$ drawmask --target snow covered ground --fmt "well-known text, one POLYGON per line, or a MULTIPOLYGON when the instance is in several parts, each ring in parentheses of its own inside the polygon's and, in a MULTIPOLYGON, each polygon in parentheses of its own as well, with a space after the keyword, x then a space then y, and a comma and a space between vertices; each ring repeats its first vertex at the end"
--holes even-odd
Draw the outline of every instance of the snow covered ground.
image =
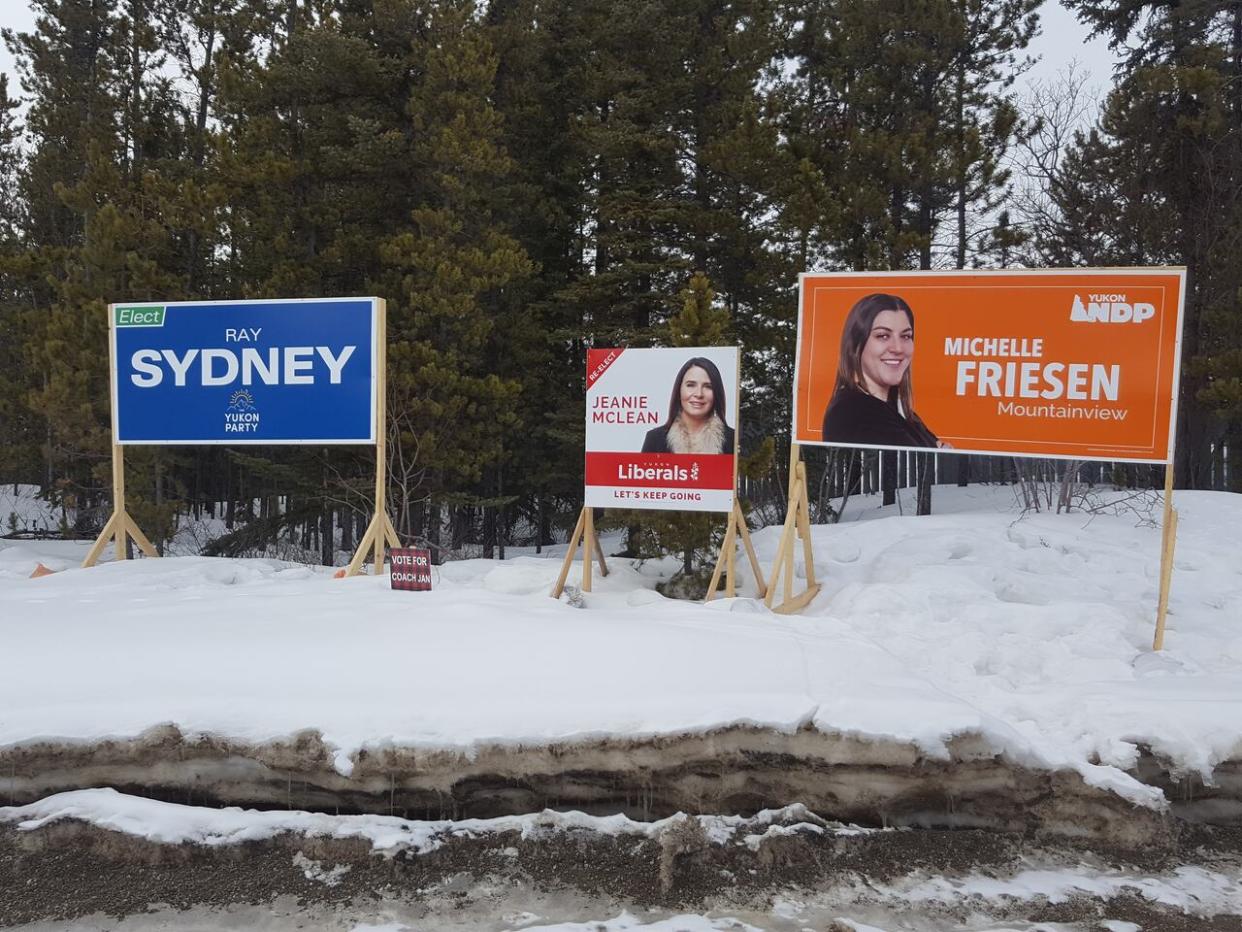
MULTIPOLYGON (((813 528, 817 573, 825 589, 802 616, 774 616, 757 599, 743 559, 741 597, 702 605, 668 600, 653 589, 676 563, 610 560, 611 574, 579 599, 549 599, 563 549, 501 561, 467 560, 437 568, 433 593, 392 592, 385 577, 334 579, 330 568, 259 559, 165 558, 78 568, 88 543, 0 540, 0 755, 50 741, 80 746, 173 723, 181 732, 259 744, 314 729, 334 752, 336 771, 348 777, 363 751, 399 747, 463 750, 703 733, 743 724, 789 733, 809 727, 866 741, 911 743, 932 758, 946 758, 954 736, 971 735, 1017 767, 1069 769, 1142 807, 1165 808, 1162 791, 1135 778, 1141 748, 1210 784, 1220 763, 1242 759, 1242 495, 1177 493, 1181 522, 1165 652, 1150 651, 1158 586, 1160 531, 1140 515, 1020 514, 1009 487, 936 488, 936 515, 918 518, 855 496, 843 524, 813 528), (57 572, 29 579, 39 562, 57 572)), ((670 932, 727 929, 953 929, 1135 932, 1135 923, 1110 918, 1091 926, 993 920, 1017 903, 1123 896, 1190 917, 1242 913, 1242 872, 1193 865, 1144 873, 1122 866, 1031 863, 1016 871, 949 876, 915 872, 888 885, 777 897, 763 908, 643 912, 628 905, 534 900, 464 928, 670 932), (912 923, 893 911, 921 901, 960 909, 961 924, 912 923)), ((0 827, 27 832, 68 817, 164 844, 227 845, 288 832, 364 839, 381 858, 396 850, 431 851, 449 837, 510 830, 580 829, 650 838, 663 824, 548 813, 487 821, 416 823, 390 817, 197 809, 91 790, 0 810, 0 827)), ((110 929, 259 927, 256 917, 157 913, 110 929)), ((401 913, 336 915, 322 927, 373 932, 434 928, 401 913)), ((771 567, 779 528, 754 534, 762 564, 771 567)), ((337 867, 308 861, 297 870, 326 885, 337 867)), ((706 830, 728 838, 727 817, 706 830)), ((91 923, 31 927, 92 930, 91 923)))
MULTIPOLYGON (((333 578, 331 569, 263 560, 180 557, 77 568, 87 543, 0 540, 0 634, 7 674, 0 681, 0 749, 45 740, 78 742, 137 735, 160 724, 257 743, 315 728, 336 752, 338 770, 347 775, 356 752, 367 747, 469 748, 699 732, 743 722, 787 732, 808 724, 827 732, 912 742, 929 755, 943 755, 952 736, 975 733, 1017 765, 1076 769, 1087 781, 1147 805, 1161 805, 1160 793, 1128 776, 1141 744, 1209 782, 1216 764, 1242 755, 1242 495, 1179 492, 1180 531, 1165 652, 1150 652, 1158 587, 1159 530, 1133 516, 1019 515, 1008 487, 942 488, 933 517, 901 517, 855 497, 853 521, 813 528, 817 570, 825 590, 802 616, 774 616, 752 597, 743 559, 743 597, 700 605, 665 599, 653 588, 672 563, 615 561, 580 608, 547 597, 560 563, 554 555, 460 561, 439 568, 433 593, 392 592, 385 577, 333 578), (28 579, 39 562, 58 572, 28 579)), ((779 529, 767 528, 754 535, 762 563, 770 567, 779 529)))

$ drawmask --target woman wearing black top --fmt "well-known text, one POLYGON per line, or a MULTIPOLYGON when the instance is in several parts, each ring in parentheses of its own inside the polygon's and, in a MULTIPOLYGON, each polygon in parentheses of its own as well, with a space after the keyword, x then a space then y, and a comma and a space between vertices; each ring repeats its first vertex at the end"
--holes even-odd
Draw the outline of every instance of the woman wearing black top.
POLYGON ((642 449, 643 453, 672 453, 733 454, 735 446, 735 430, 726 424, 726 392, 719 368, 710 360, 703 357, 693 357, 682 366, 674 379, 669 406, 668 418, 664 425, 653 429, 646 434, 642 449))
POLYGON ((898 296, 873 293, 861 299, 851 308, 843 328, 836 386, 824 416, 822 438, 829 443, 908 447, 945 447, 914 412, 912 402, 911 367, 914 349, 914 317, 909 305, 898 296))

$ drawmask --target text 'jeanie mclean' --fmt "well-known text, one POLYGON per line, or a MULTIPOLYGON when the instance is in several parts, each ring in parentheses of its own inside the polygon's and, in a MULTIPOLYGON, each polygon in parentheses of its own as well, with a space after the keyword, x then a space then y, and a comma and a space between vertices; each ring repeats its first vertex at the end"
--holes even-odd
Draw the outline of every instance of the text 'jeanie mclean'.
POLYGON ((660 423, 657 413, 650 410, 597 410, 592 412, 592 422, 606 424, 656 424, 660 423))
POLYGON ((659 424, 658 412, 648 406, 648 398, 644 395, 596 395, 591 408, 591 423, 608 424, 659 424))

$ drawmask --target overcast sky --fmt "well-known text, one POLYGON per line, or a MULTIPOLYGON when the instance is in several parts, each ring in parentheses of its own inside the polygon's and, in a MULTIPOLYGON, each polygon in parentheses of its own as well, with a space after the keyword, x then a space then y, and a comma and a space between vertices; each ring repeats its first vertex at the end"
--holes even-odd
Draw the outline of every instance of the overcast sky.
MULTIPOLYGON (((1039 60, 1021 83, 1050 80, 1076 59, 1083 71, 1090 73, 1089 84, 1097 88, 1102 97, 1110 82, 1111 70, 1115 60, 1104 41, 1099 39, 1088 42, 1086 29, 1056 0, 1048 0, 1041 11, 1042 30, 1028 52, 1039 60)), ((34 17, 25 0, 0 0, 0 24, 18 31, 28 31, 33 27, 34 17)), ((0 70, 10 74, 10 92, 16 95, 20 91, 13 61, 6 48, 0 42, 0 70)))
POLYGON ((1041 31, 1027 51, 1037 62, 1025 78, 1025 83, 1052 80, 1076 61, 1081 71, 1090 74, 1089 84, 1098 87, 1103 97, 1111 82, 1113 68, 1117 61, 1104 38, 1088 39, 1089 29, 1078 22, 1072 13, 1055 0, 1048 0, 1040 10, 1041 31))

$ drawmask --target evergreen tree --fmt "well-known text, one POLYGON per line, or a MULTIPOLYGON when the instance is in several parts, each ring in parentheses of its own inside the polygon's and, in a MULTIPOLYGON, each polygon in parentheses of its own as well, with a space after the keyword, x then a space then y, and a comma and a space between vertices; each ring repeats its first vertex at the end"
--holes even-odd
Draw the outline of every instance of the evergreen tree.
POLYGON ((18 102, 9 95, 8 75, 0 74, 0 189, 12 194, 0 202, 0 477, 10 481, 41 483, 39 420, 28 404, 28 397, 35 384, 33 367, 28 364, 26 357, 31 341, 30 332, 38 319, 30 307, 31 264, 24 245, 24 237, 27 224, 23 201, 18 196, 22 163, 20 146, 21 128, 17 120, 18 102))
MULTIPOLYGON (((1179 484, 1202 489, 1218 484, 1225 473, 1224 452, 1242 456, 1242 412, 1236 404, 1242 325, 1242 276, 1234 259, 1242 243, 1242 12, 1242 8, 1200 0, 1074 0, 1070 5, 1118 50, 1125 52, 1120 80, 1108 97, 1099 129, 1079 137, 1052 189, 1061 217, 1040 244, 1049 256, 1062 261, 1078 258, 1098 264, 1185 264, 1188 275, 1182 346, 1184 366, 1178 410, 1176 475, 1179 484)), ((1233 476, 1242 476, 1235 458, 1233 476)))
POLYGON ((98 477, 91 474, 91 461, 100 462, 107 442, 107 354, 102 306, 86 306, 67 293, 73 279, 84 280, 78 258, 87 247, 88 214, 70 203, 72 191, 91 188, 119 154, 119 77, 117 37, 118 4, 109 0, 87 4, 58 0, 41 0, 34 5, 37 20, 31 33, 4 32, 30 100, 26 124, 30 147, 16 190, 26 213, 23 235, 22 300, 30 310, 22 356, 32 375, 25 401, 40 421, 44 447, 45 485, 90 492, 98 477))
MULTIPOLYGON (((990 244, 970 231, 968 217, 992 212, 1007 195, 1008 175, 1000 166, 1006 147, 1018 136, 1019 126, 1009 91, 1019 53, 1035 30, 1034 0, 1012 0, 989 4, 972 0, 806 0, 793 13, 789 49, 797 66, 780 91, 788 154, 803 189, 787 200, 783 228, 793 234, 791 245, 799 259, 854 269, 932 269, 940 252, 964 267, 968 250, 983 252, 990 244), (952 217, 951 248, 945 249, 944 225, 952 217)), ((931 456, 920 456, 919 513, 930 512, 931 456)), ((890 468, 882 473, 886 504, 895 501, 896 472, 890 468)), ((887 455, 885 465, 894 466, 897 458, 887 455)))
POLYGON ((643 346, 660 339, 670 311, 665 299, 691 267, 702 268, 718 285, 740 335, 758 356, 769 349, 774 318, 782 318, 787 335, 794 276, 771 246, 775 193, 784 178, 778 161, 777 130, 763 84, 777 50, 775 5, 757 0, 740 3, 635 0, 624 5, 592 3, 570 5, 514 0, 489 5, 489 18, 502 56, 497 85, 506 143, 518 162, 517 199, 527 207, 516 212, 513 228, 539 267, 530 284, 530 312, 551 338, 537 368, 542 378, 534 396, 543 402, 542 418, 526 419, 558 461, 574 464, 548 475, 549 486, 577 500, 581 486, 583 359, 587 344, 643 346))
MULTIPOLYGON (((668 592, 691 598, 703 598, 724 530, 720 515, 714 513, 653 510, 632 511, 626 510, 611 515, 608 523, 628 528, 630 554, 643 559, 676 552, 682 556, 681 572, 670 582, 668 592)), ((680 310, 668 318, 663 338, 667 345, 693 347, 726 345, 729 326, 729 313, 717 303, 716 294, 707 276, 696 271, 680 294, 680 310)), ((730 401, 729 408, 738 416, 730 401)), ((736 434, 740 443, 741 431, 736 434)))
POLYGON ((954 267, 964 269, 972 252, 981 260, 995 249, 1010 249, 1016 244, 1004 212, 996 213, 1008 199, 1010 174, 1004 164, 1007 152, 1015 142, 1021 142, 1033 128, 1021 124, 1011 89, 1024 63, 1017 58, 1036 33, 1038 21, 1036 11, 1042 0, 958 0, 959 36, 956 56, 951 68, 952 94, 949 113, 954 141, 954 189, 955 236, 954 267), (973 230, 970 221, 972 215, 982 221, 973 230))
POLYGON ((400 444, 415 449, 424 478, 422 492, 430 497, 427 519, 406 531, 438 543, 442 506, 477 504, 488 496, 452 495, 482 481, 485 467, 503 460, 507 438, 517 436, 516 399, 521 383, 498 372, 506 351, 496 340, 517 330, 502 323, 514 310, 505 293, 532 273, 528 257, 497 217, 496 191, 507 183, 513 165, 500 140, 500 118, 488 99, 496 68, 495 55, 471 3, 444 3, 430 10, 413 44, 413 57, 421 65, 406 105, 411 128, 410 158, 418 197, 403 231, 387 238, 382 249, 384 293, 392 295, 389 314, 389 373, 391 409, 401 412, 400 444))
MULTIPOLYGON (((388 295, 380 285, 382 240, 407 223, 414 185, 408 168, 409 136, 403 111, 413 68, 408 38, 419 22, 417 4, 340 3, 329 13, 315 4, 270 3, 245 5, 206 8, 182 43, 181 69, 193 77, 199 97, 190 138, 194 154, 205 94, 220 124, 204 143, 203 173, 190 173, 182 189, 210 205, 220 203, 219 226, 189 232, 184 242, 189 268, 202 268, 203 284, 229 287, 230 297, 388 295), (255 36, 255 24, 265 25, 266 33, 255 36)), ((357 515, 370 511, 369 454, 362 449, 281 447, 243 460, 233 456, 222 464, 234 494, 245 483, 261 495, 292 494, 297 508, 240 517, 283 534, 305 527, 303 541, 331 560, 338 527, 347 550, 357 515), (296 486, 288 484, 293 473, 301 477, 296 486)), ((237 546, 248 546, 253 534, 241 533, 237 546)))

